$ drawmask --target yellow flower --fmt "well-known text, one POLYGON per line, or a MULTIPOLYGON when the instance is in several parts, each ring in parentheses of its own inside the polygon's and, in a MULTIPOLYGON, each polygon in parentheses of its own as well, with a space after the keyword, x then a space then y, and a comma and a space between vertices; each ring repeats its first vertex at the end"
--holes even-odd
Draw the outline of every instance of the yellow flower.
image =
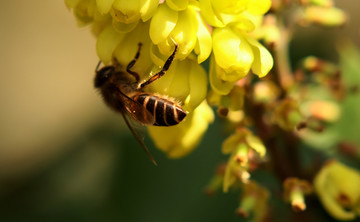
POLYGON ((97 11, 95 1, 91 0, 65 0, 65 3, 68 8, 69 9, 73 9, 74 14, 78 21, 78 24, 81 25, 85 25, 93 21, 94 18, 97 11))
POLYGON ((166 3, 159 6, 151 20, 150 29, 150 37, 153 43, 157 46, 158 50, 152 50, 156 57, 162 57, 162 55, 169 56, 172 52, 172 45, 176 42, 179 46, 178 51, 176 55, 176 59, 182 60, 189 56, 193 50, 198 57, 198 63, 202 62, 211 54, 211 35, 206 25, 198 13, 198 9, 196 6, 190 5, 185 9, 181 11, 173 11, 166 3))
POLYGON ((130 31, 135 28, 137 24, 140 20, 144 22, 148 21, 152 16, 158 6, 158 0, 130 0, 132 1, 124 0, 96 0, 99 11, 103 14, 110 13, 113 19, 113 24, 116 29, 121 32, 126 32, 130 31))
POLYGON ((205 19, 207 23, 213 26, 218 27, 224 27, 229 24, 237 22, 244 23, 252 23, 251 19, 248 19, 253 15, 262 15, 267 12, 270 8, 271 4, 271 0, 246 0, 242 1, 234 0, 200 0, 200 6, 202 15, 205 19))
POLYGON ((271 69, 273 65, 273 59, 268 50, 254 39, 245 35, 238 31, 227 27, 223 28, 218 28, 213 31, 213 55, 214 59, 211 60, 210 74, 210 82, 213 89, 218 93, 224 95, 229 93, 234 83, 246 76, 251 69, 253 73, 261 77, 265 76, 271 69))
POLYGON ((68 9, 72 9, 74 14, 77 19, 78 23, 78 25, 82 26, 86 25, 91 24, 92 31, 95 36, 98 36, 101 31, 110 23, 111 23, 111 17, 108 15, 102 15, 97 9, 96 2, 93 0, 65 0, 65 3, 68 8, 68 9))
POLYGON ((184 156, 191 152, 199 143, 203 135, 207 129, 209 124, 213 121, 214 115, 212 110, 205 101, 192 112, 190 112, 188 116, 182 122, 177 125, 169 127, 160 127, 152 126, 148 127, 148 131, 154 142, 157 147, 164 152, 171 158, 179 158, 184 156))
POLYGON ((356 215, 360 215, 360 172, 341 163, 335 160, 333 160, 324 165, 322 169, 319 171, 314 180, 314 184, 315 190, 319 197, 323 205, 330 215, 339 220, 351 220, 355 219, 356 215))

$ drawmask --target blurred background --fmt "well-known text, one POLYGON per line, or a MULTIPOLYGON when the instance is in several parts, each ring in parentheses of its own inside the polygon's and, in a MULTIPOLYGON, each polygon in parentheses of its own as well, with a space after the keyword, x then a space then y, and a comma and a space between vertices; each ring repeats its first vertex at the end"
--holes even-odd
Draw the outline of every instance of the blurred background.
MULTIPOLYGON (((125 127, 120 115, 115 114, 104 105, 100 97, 93 88, 94 69, 98 61, 95 49, 95 40, 87 27, 79 28, 73 15, 67 10, 63 1, 23 0, 14 1, 2 0, 0 4, 0 26, 2 30, 0 37, 0 60, 1 66, 0 91, 0 221, 48 221, 53 219, 73 221, 81 220, 92 221, 221 221, 239 221, 234 212, 239 200, 237 195, 219 193, 212 197, 204 195, 204 188, 212 176, 218 163, 227 159, 220 151, 221 144, 225 137, 217 119, 209 129, 200 146, 192 153, 183 159, 170 160, 154 147, 150 139, 144 138, 160 167, 155 167, 130 133, 125 127)), ((350 39, 359 47, 359 17, 360 5, 350 1, 339 1, 335 3, 350 14, 349 24, 341 29, 325 29, 318 27, 299 30, 294 41, 294 60, 310 54, 324 55, 328 59, 337 60, 335 39, 343 38, 350 39)), ((258 178, 269 179, 265 172, 259 172, 258 178)), ((268 179, 269 186, 279 187, 280 185, 268 179)), ((282 203, 276 203, 280 209, 282 203)))

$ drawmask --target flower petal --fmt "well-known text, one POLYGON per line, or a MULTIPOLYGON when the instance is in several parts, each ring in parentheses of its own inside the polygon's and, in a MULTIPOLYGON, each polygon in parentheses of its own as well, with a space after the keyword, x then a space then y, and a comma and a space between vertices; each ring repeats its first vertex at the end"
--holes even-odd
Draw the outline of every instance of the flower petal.
POLYGON ((152 42, 156 45, 165 40, 174 28, 175 27, 178 20, 178 13, 172 10, 165 5, 167 4, 161 4, 157 9, 151 20, 150 27, 150 31, 149 31, 152 42))
POLYGON ((142 43, 142 45, 139 58, 135 64, 131 69, 132 71, 137 72, 140 76, 140 80, 147 79, 151 70, 153 66, 153 63, 150 57, 150 49, 151 41, 147 36, 149 28, 149 23, 145 23, 139 22, 136 28, 132 31, 126 34, 117 47, 114 51, 113 55, 114 55, 119 63, 122 67, 126 67, 132 59, 133 60, 137 52, 139 43, 142 43))
POLYGON ((264 14, 270 9, 271 5, 271 0, 250 0, 248 4, 248 6, 247 11, 252 14, 257 15, 262 15, 264 14))
POLYGON ((254 74, 258 75, 260 78, 266 76, 273 66, 273 60, 272 56, 269 52, 265 47, 255 40, 251 38, 247 39, 251 46, 253 50, 254 56, 254 61, 251 68, 254 74))
POLYGON ((101 14, 103 15, 109 13, 110 10, 113 4, 114 0, 96 0, 96 2, 97 8, 100 13, 101 14))
POLYGON ((222 147, 221 149, 223 154, 229 154, 233 152, 236 149, 242 138, 238 133, 233 133, 233 134, 226 138, 226 140, 222 143, 222 147))
POLYGON ((187 110, 191 111, 195 109, 206 97, 207 91, 207 75, 204 69, 200 65, 195 62, 191 60, 188 60, 189 66, 190 66, 189 77, 189 83, 190 92, 187 97, 185 101, 184 108, 187 110))
MULTIPOLYGON (((215 59, 217 64, 227 72, 231 72, 235 71, 241 76, 246 75, 250 69, 252 63, 254 58, 253 57, 252 49, 242 36, 233 32, 230 28, 218 28, 214 30, 213 37, 213 48, 215 59)), ((234 79, 226 79, 226 75, 221 78, 224 80, 234 81, 234 79)))
POLYGON ((231 90, 234 86, 235 82, 225 81, 219 78, 217 73, 220 72, 224 72, 224 70, 216 64, 214 57, 213 55, 211 58, 210 64, 209 77, 210 84, 213 90, 217 93, 221 95, 225 95, 229 94, 231 90))
MULTIPOLYGON (((198 25, 195 13, 196 13, 195 10, 187 8, 189 9, 182 11, 181 11, 177 14, 179 14, 178 20, 175 27, 170 34, 170 36, 175 42, 179 44, 178 50, 176 56, 177 59, 182 60, 186 58, 192 51, 194 48, 196 44, 197 38, 197 29, 198 25)), ((166 43, 165 48, 162 49, 163 44, 159 44, 160 51, 164 51, 169 48, 168 47, 166 43)))
POLYGON ((130 32, 134 29, 135 29, 135 28, 139 22, 140 21, 136 21, 132 23, 127 24, 122 22, 119 22, 113 19, 112 22, 114 28, 117 32, 121 33, 125 33, 130 32))
POLYGON ((264 145, 260 139, 260 138, 255 136, 251 133, 248 133, 246 136, 246 141, 251 148, 257 152, 260 156, 260 157, 264 157, 266 152, 266 149, 264 145))
POLYGON ((149 20, 154 14, 158 6, 159 1, 157 0, 140 0, 141 7, 140 12, 142 21, 145 22, 149 20))
POLYGON ((140 14, 139 10, 140 8, 140 4, 138 0, 134 0, 130 1, 126 0, 115 0, 113 4, 114 11, 113 9, 112 11, 112 15, 114 19, 120 22, 126 23, 127 24, 137 22, 140 18, 140 14))
POLYGON ((170 8, 176 11, 178 11, 185 10, 187 7, 189 3, 189 0, 167 0, 166 3, 170 8))
POLYGON ((214 9, 212 5, 211 0, 199 0, 200 6, 201 11, 200 9, 201 14, 204 18, 208 24, 217 27, 224 27, 225 25, 220 16, 218 15, 220 14, 215 13, 214 9))
POLYGON ((194 50, 197 55, 198 53, 198 57, 197 59, 199 64, 206 60, 209 57, 212 50, 212 40, 211 35, 205 23, 201 17, 197 12, 196 15, 198 21, 197 40, 196 46, 195 46, 194 50))
POLYGON ((113 52, 114 50, 118 45, 124 37, 124 35, 120 33, 116 32, 112 25, 110 25, 102 31, 97 40, 96 47, 97 53, 99 57, 104 64, 109 64, 111 61, 113 56, 113 52))

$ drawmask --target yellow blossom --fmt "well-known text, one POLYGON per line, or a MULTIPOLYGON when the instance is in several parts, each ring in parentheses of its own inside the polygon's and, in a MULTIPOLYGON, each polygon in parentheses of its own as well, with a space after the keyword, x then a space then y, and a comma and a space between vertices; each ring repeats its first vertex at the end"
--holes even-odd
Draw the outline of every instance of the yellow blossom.
POLYGON ((233 0, 220 0, 222 1, 214 0, 200 0, 200 6, 202 15, 209 24, 216 27, 224 27, 231 23, 240 22, 244 22, 244 20, 248 20, 247 15, 262 15, 270 9, 271 4, 271 0, 247 0, 243 1, 233 0))
POLYGON ((108 7, 111 0, 106 1, 104 0, 97 0, 99 11, 106 13, 110 12, 112 16, 113 20, 113 24, 116 29, 121 32, 126 32, 130 31, 135 28, 137 24, 140 20, 144 22, 148 21, 154 13, 158 5, 158 0, 130 0, 132 1, 124 0, 114 0, 111 8, 108 7))
POLYGON ((210 69, 210 79, 212 84, 212 88, 221 94, 227 94, 231 89, 234 83, 247 75, 251 68, 253 73, 261 77, 265 76, 271 69, 273 65, 273 58, 266 48, 256 41, 256 40, 228 27, 223 28, 218 28, 213 31, 213 52, 214 60, 211 60, 212 64, 215 60, 215 62, 210 69))
POLYGON ((173 49, 171 47, 175 41, 179 46, 178 51, 176 55, 176 59, 183 60, 194 51, 197 56, 198 54, 198 63, 202 62, 211 54, 211 36, 209 31, 201 17, 198 14, 198 9, 196 6, 190 5, 185 9, 181 11, 175 11, 166 4, 163 4, 159 6, 151 20, 150 29, 150 37, 155 46, 159 49, 152 52, 159 58, 163 55, 167 56, 171 54, 173 49))
POLYGON ((321 170, 319 171, 314 180, 314 184, 315 190, 319 197, 323 205, 330 215, 339 220, 351 220, 355 219, 356 215, 360 215, 360 172, 341 163, 335 160, 333 160, 325 164, 321 170))
POLYGON ((92 0, 65 0, 66 7, 67 6, 69 9, 73 9, 74 14, 76 17, 80 25, 85 25, 93 21, 94 18, 97 11, 95 2, 92 0))
POLYGON ((93 0, 65 0, 65 3, 68 8, 68 9, 72 9, 75 16, 77 19, 79 27, 80 26, 91 24, 92 31, 95 36, 98 36, 101 31, 110 23, 111 23, 111 16, 109 15, 102 15, 97 9, 96 2, 93 0))

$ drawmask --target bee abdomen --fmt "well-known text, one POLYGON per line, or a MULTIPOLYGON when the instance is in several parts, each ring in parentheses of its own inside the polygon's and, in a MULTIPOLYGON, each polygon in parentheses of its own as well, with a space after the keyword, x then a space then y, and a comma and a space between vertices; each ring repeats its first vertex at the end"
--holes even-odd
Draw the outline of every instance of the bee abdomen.
POLYGON ((161 97, 149 94, 139 94, 135 96, 134 95, 133 99, 141 104, 155 117, 155 121, 154 125, 159 126, 170 126, 175 125, 181 122, 186 116, 187 115, 185 111, 178 105, 172 101, 161 97))

